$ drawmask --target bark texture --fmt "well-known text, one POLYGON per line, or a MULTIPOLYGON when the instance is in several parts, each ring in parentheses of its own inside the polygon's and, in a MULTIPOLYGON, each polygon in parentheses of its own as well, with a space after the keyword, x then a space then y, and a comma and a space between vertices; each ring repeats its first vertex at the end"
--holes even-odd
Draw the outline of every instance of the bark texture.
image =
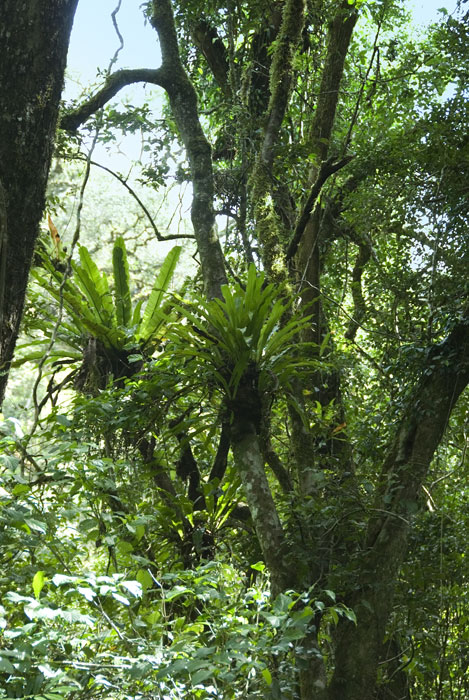
POLYGON ((271 278, 279 281, 285 279, 286 274, 285 257, 281 232, 282 226, 276 205, 276 196, 273 173, 274 159, 281 127, 287 108, 291 94, 293 79, 293 60, 300 41, 304 23, 305 5, 304 0, 288 0, 284 5, 281 24, 270 69, 270 96, 262 142, 253 173, 251 177, 251 197, 265 269, 271 278))
POLYGON ((162 70, 171 78, 165 85, 174 117, 181 139, 185 146, 190 165, 193 188, 193 196, 191 216, 200 256, 205 290, 209 299, 221 295, 220 286, 226 282, 223 252, 217 235, 213 205, 214 193, 211 148, 202 129, 198 115, 197 94, 183 67, 180 57, 172 7, 170 0, 153 1, 152 24, 158 33, 162 55, 162 70))
POLYGON ((1 320, 0 333, 0 404, 3 400, 9 367, 13 354, 22 314, 29 271, 45 200, 45 193, 50 164, 71 28, 78 0, 31 0, 25 3, 14 0, 3 0, 0 4, 0 190, 0 256, 0 295, 1 320))
POLYGON ((354 28, 358 18, 357 10, 344 0, 329 25, 327 53, 323 69, 317 106, 311 129, 310 137, 312 150, 317 155, 317 165, 312 168, 311 177, 312 190, 304 205, 296 226, 295 232, 288 255, 292 256, 298 248, 297 259, 298 270, 302 285, 302 298, 306 304, 311 304, 314 312, 314 331, 309 339, 316 343, 321 341, 320 265, 320 234, 322 217, 320 208, 315 205, 321 188, 328 176, 327 171, 331 169, 331 174, 347 163, 347 159, 333 167, 333 159, 327 160, 330 153, 330 142, 339 101, 339 93, 347 55, 354 28), (315 188, 320 183, 317 193, 315 188))
POLYGON ((283 529, 272 495, 265 470, 264 457, 262 453, 260 435, 261 416, 262 410, 258 389, 245 379, 240 385, 236 398, 232 403, 233 415, 231 434, 231 446, 236 467, 241 477, 245 494, 264 559, 270 573, 272 592, 274 597, 288 588, 295 588, 296 580, 295 569, 288 560, 288 550, 283 529))
POLYGON ((417 511, 420 488, 436 449, 440 443, 452 411, 460 395, 469 383, 469 312, 466 313, 444 342, 432 347, 420 381, 410 399, 383 466, 381 476, 381 487, 378 491, 372 516, 369 523, 367 537, 356 575, 357 586, 355 591, 346 602, 353 607, 357 615, 357 627, 345 621, 339 625, 339 636, 335 654, 336 664, 329 694, 330 700, 372 700, 375 691, 377 667, 386 625, 392 608, 394 586, 406 551, 407 539, 413 515, 417 511))

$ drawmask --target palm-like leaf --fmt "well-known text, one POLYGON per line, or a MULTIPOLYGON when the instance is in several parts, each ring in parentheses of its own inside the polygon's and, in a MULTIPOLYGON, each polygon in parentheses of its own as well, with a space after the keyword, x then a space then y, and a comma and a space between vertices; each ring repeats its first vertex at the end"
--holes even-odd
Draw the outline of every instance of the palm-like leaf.
POLYGON ((137 336, 140 341, 145 345, 149 342, 166 320, 166 318, 161 309, 161 305, 174 273, 181 251, 181 246, 175 246, 168 254, 162 265, 147 302, 143 316, 137 336))
POLYGON ((132 318, 132 312, 129 281, 129 271, 125 244, 123 238, 119 236, 115 242, 113 250, 113 264, 114 282, 115 286, 114 291, 116 318, 118 325, 126 327, 130 325, 132 318))
POLYGON ((93 287, 100 299, 100 304, 105 316, 110 322, 114 315, 114 311, 109 287, 109 283, 106 274, 100 272, 96 264, 92 259, 86 247, 80 245, 79 251, 81 266, 86 272, 93 287))
POLYGON ((98 290, 95 283, 95 280, 91 279, 86 269, 80 265, 72 264, 74 275, 74 279, 77 285, 88 302, 87 310, 88 312, 87 317, 90 313, 96 322, 106 327, 111 327, 113 324, 112 305, 111 308, 111 314, 109 314, 103 302, 104 297, 98 290))
POLYGON ((287 390, 293 377, 310 370, 316 361, 306 359, 306 343, 299 342, 298 338, 301 332, 309 324, 309 318, 293 314, 291 310, 292 301, 285 299, 287 293, 271 284, 264 286, 264 273, 257 274, 255 267, 251 264, 245 290, 238 283, 231 290, 227 285, 222 288, 223 299, 208 301, 198 297, 196 303, 174 306, 187 322, 172 329, 171 336, 179 346, 178 352, 195 359, 199 366, 204 365, 212 377, 229 396, 234 397, 246 373, 255 369, 261 389, 266 388, 275 374, 278 382, 287 390))
MULTIPOLYGON (((105 348, 105 366, 113 367, 112 358, 116 355, 120 357, 133 351, 130 347, 139 345, 142 350, 152 351, 150 342, 167 318, 161 307, 164 295, 169 285, 181 251, 180 247, 173 248, 163 263, 152 290, 143 317, 141 312, 142 302, 138 301, 132 313, 129 283, 129 271, 124 241, 120 236, 115 243, 113 251, 114 291, 114 304, 111 296, 109 283, 105 273, 101 273, 84 246, 79 247, 80 262, 71 264, 73 274, 72 278, 64 278, 63 272, 55 265, 47 251, 42 252, 43 267, 34 269, 32 276, 42 290, 62 306, 69 318, 69 323, 65 318, 55 336, 60 344, 60 357, 68 357, 74 361, 78 360, 91 335, 105 348)), ((54 324, 45 317, 37 328, 45 335, 45 340, 38 341, 45 350, 54 324)), ((23 357, 20 361, 33 360, 43 355, 38 345, 23 357)), ((59 355, 55 352, 50 351, 48 362, 59 355)))

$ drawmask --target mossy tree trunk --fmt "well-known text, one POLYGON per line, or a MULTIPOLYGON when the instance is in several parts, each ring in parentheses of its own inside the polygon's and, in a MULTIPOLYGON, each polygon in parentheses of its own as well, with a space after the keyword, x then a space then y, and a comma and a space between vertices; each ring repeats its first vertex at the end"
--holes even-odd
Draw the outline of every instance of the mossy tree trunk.
POLYGON ((30 0, 21 4, 15 0, 3 0, 0 5, 0 275, 0 403, 2 402, 22 314, 29 271, 45 201, 45 193, 52 153, 71 27, 78 0, 30 0))

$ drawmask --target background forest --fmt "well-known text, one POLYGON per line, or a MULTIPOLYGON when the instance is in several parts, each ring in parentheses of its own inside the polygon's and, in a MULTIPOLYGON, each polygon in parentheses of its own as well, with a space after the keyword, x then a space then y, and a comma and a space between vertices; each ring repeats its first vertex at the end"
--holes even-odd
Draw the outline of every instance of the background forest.
POLYGON ((0 424, 0 697, 42 700, 267 699, 274 700, 465 700, 469 695, 468 429, 469 335, 468 135, 469 13, 464 0, 420 34, 416 34, 401 0, 151 1, 140 6, 155 43, 155 64, 130 69, 119 60, 126 41, 119 0, 110 17, 117 47, 90 87, 61 100, 67 50, 78 0, 4 0, 0 8, 0 394, 4 406, 0 424), (120 99, 121 90, 138 84, 138 97, 120 99), (132 164, 118 160, 124 143, 130 144, 132 164))

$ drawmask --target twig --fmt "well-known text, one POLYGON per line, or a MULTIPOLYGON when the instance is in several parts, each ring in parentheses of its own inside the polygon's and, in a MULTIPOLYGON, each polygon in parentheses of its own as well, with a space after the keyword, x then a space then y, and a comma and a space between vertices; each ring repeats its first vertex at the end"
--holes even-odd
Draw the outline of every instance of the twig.
MULTIPOLYGON (((194 239, 193 234, 170 234, 165 236, 160 233, 153 218, 148 209, 134 190, 123 177, 111 169, 95 161, 91 160, 90 163, 94 166, 100 168, 113 176, 124 186, 139 205, 149 221, 152 228, 158 241, 164 241, 182 239, 194 239)), ((80 156, 76 156, 75 160, 85 160, 80 156)))
POLYGON ((120 52, 124 47, 124 40, 120 32, 117 22, 117 15, 121 7, 122 0, 118 0, 118 4, 111 14, 112 22, 116 33, 119 39, 120 44, 115 52, 113 57, 110 62, 109 69, 116 63, 118 56, 120 52))

